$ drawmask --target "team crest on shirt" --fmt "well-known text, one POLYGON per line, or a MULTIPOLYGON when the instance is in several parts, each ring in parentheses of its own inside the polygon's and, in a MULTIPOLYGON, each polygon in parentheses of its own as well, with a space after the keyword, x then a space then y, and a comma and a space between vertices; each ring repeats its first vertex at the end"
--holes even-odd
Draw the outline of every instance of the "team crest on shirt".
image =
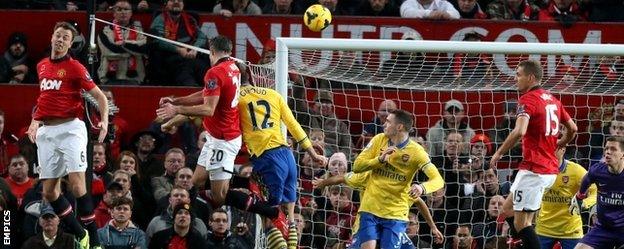
POLYGON ((60 69, 57 71, 57 75, 59 78, 63 78, 66 74, 66 70, 62 69, 60 69))
POLYGON ((552 95, 551 95, 547 93, 543 93, 540 97, 544 100, 550 100, 552 99, 552 95))
POLYGON ((407 154, 403 154, 401 157, 402 161, 404 162, 408 162, 408 161, 410 158, 411 157, 407 154))
POLYGON ((569 176, 564 176, 562 177, 562 181, 565 185, 566 184, 569 182, 569 176))
POLYGON ((88 81, 92 81, 92 79, 89 73, 87 72, 86 71, 85 76, 86 80, 88 81))
POLYGON ((206 86, 205 86, 207 90, 212 90, 216 89, 217 83, 216 85, 216 80, 214 79, 210 79, 206 84, 206 86))
POLYGON ((525 111, 525 106, 524 104, 520 104, 519 106, 518 104, 517 111, 516 113, 521 114, 519 113, 524 113, 525 111))

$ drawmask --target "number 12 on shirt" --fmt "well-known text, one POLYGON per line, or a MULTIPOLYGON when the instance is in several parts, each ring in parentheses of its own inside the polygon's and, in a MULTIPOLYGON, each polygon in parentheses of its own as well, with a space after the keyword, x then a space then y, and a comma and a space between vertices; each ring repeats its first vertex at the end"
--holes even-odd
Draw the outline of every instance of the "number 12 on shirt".
POLYGON ((251 118, 251 121, 254 128, 254 130, 269 128, 273 127, 273 122, 269 122, 269 120, 271 112, 270 104, 265 100, 260 100, 255 103, 255 106, 253 102, 248 103, 248 107, 251 118), (262 114, 258 108, 263 108, 265 109, 264 116, 263 115, 261 126, 258 126, 258 123, 256 117, 256 112, 257 110, 259 114, 262 114))

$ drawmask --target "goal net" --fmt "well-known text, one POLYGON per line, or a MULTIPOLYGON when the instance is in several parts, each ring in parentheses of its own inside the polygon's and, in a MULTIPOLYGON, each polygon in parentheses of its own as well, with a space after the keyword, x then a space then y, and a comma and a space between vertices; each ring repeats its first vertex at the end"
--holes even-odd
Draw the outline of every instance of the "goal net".
MULTIPOLYGON (((508 192, 514 169, 521 158, 521 150, 517 145, 500 161, 497 171, 488 170, 489 158, 501 144, 514 126, 518 95, 515 85, 516 66, 520 61, 530 59, 540 61, 544 69, 543 86, 559 98, 579 127, 578 135, 567 149, 565 158, 586 167, 601 158, 604 138, 624 131, 624 122, 614 119, 614 105, 624 90, 624 60, 617 55, 624 54, 624 45, 511 43, 385 40, 278 38, 276 61, 270 64, 251 65, 254 80, 256 84, 277 89, 287 100, 296 117, 320 151, 331 159, 328 169, 316 169, 302 153, 298 157, 300 186, 299 201, 303 232, 300 241, 302 248, 336 248, 348 244, 359 200, 358 192, 339 188, 313 189, 310 181, 316 177, 323 178, 350 170, 353 160, 373 135, 383 131, 381 120, 395 107, 414 113, 415 121, 412 137, 426 147, 447 183, 445 190, 425 197, 438 228, 445 236, 445 243, 452 243, 458 227, 468 225, 477 247, 503 248, 508 227, 496 223, 496 217, 508 192), (347 157, 334 155, 343 152, 347 157), (339 166, 345 161, 346 167, 339 166)), ((407 234, 424 245, 432 242, 430 229, 416 208, 411 207, 416 219, 410 218, 407 234)), ((587 228, 586 211, 582 223, 587 228)))

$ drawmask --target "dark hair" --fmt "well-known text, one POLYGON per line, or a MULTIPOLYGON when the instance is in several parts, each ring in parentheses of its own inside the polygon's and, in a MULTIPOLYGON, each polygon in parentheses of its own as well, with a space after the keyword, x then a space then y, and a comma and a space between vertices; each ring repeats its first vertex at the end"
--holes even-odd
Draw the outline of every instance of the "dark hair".
POLYGON ((114 198, 112 201, 110 208, 113 209, 118 206, 125 205, 129 205, 132 210, 133 206, 133 202, 132 199, 129 198, 124 196, 119 196, 121 197, 114 198))
POLYGON ((0 116, 4 116, 5 114, 3 110, 1 108, 0 110, 0 116))
POLYGON ((624 150, 624 137, 620 136, 612 136, 606 139, 607 142, 617 142, 619 144, 620 150, 624 150))
POLYGON ((408 132, 412 129, 414 121, 413 119, 413 115, 405 110, 398 109, 393 111, 390 113, 395 115, 395 117, 396 121, 401 124, 404 125, 404 129, 407 133, 408 132))
POLYGON ((77 36, 78 32, 74 25, 73 25, 68 22, 62 21, 64 22, 57 22, 54 27, 54 31, 58 29, 59 28, 63 28, 63 29, 71 31, 72 35, 72 42, 76 36, 77 36))
POLYGON ((233 47, 232 42, 228 37, 221 35, 220 35, 210 39, 209 45, 210 49, 215 51, 218 52, 231 53, 233 47))
POLYGON ((253 82, 250 76, 251 76, 250 69, 246 64, 240 61, 236 60, 235 63, 235 64, 238 68, 240 72, 241 80, 241 85, 249 84, 253 85, 253 82))
MULTIPOLYGON (((222 213, 226 215, 226 217, 228 216, 227 211, 226 212, 223 208, 219 208, 214 210, 213 211, 211 215, 210 220, 211 221, 213 220, 212 216, 216 213, 222 213)), ((229 221, 229 218, 228 219, 229 221)))
POLYGON ((522 67, 525 74, 534 75, 536 79, 538 82, 542 80, 543 74, 543 70, 541 65, 539 61, 533 60, 524 60, 526 61, 521 61, 518 65, 518 67, 522 67))

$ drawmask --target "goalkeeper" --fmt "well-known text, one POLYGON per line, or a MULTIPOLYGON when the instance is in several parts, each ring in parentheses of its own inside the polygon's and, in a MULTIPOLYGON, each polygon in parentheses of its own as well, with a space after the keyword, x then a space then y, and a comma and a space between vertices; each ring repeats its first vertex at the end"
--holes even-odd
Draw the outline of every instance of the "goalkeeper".
POLYGON ((395 110, 389 114, 384 123, 384 132, 375 136, 357 157, 353 166, 353 173, 359 173, 370 171, 370 177, 358 213, 360 217, 358 233, 354 237, 354 248, 375 249, 379 240, 381 249, 401 247, 401 235, 407 227, 409 209, 412 199, 437 190, 443 187, 444 182, 437 169, 430 161, 429 157, 424 148, 409 138, 408 132, 413 126, 413 119, 411 114, 403 110, 395 110), (429 180, 421 184, 416 184, 410 188, 414 175, 418 170, 423 171, 429 180))
POLYGON ((578 201, 575 196, 579 189, 583 178, 587 172, 583 167, 578 164, 568 160, 563 159, 564 149, 557 149, 556 155, 560 162, 559 171, 555 182, 550 189, 546 191, 542 200, 541 209, 537 217, 536 224, 536 231, 542 248, 552 248, 557 241, 561 244, 562 249, 573 249, 583 236, 582 221, 580 214, 581 208, 588 209, 596 203, 597 190, 595 185, 590 186, 588 198, 584 202, 578 201))
MULTIPOLYGON (((362 173, 357 173, 349 172, 343 175, 338 175, 325 179, 316 178, 312 181, 314 188, 322 189, 327 186, 342 184, 345 184, 354 189, 360 190, 360 199, 364 193, 365 189, 370 176, 370 171, 362 173)), ((443 234, 438 230, 426 204, 420 197, 411 200, 409 204, 410 208, 414 203, 431 229, 436 243, 442 243, 444 238, 443 234)), ((410 249, 415 247, 404 230, 401 236, 402 236, 401 249, 410 249)), ((352 228, 352 238, 357 233, 359 226, 360 215, 358 214, 352 228)))

